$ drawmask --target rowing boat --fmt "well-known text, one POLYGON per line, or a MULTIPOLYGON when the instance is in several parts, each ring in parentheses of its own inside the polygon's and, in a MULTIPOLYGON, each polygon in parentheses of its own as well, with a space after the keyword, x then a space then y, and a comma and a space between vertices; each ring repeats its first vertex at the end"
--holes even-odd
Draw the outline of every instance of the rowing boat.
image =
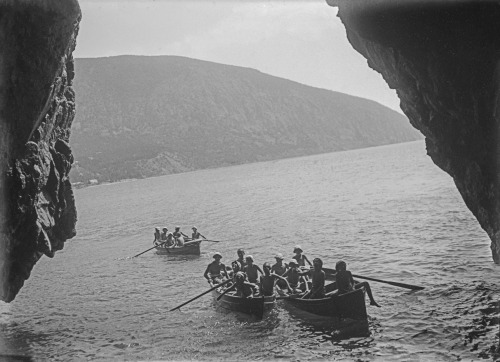
MULTIPOLYGON (((300 299, 300 295, 293 295, 283 298, 286 302, 301 310, 321 316, 346 318, 357 319, 366 319, 367 315, 365 301, 365 294, 364 289, 356 289, 356 290, 340 295, 333 295, 318 299, 300 299)), ((326 295, 327 294, 334 291, 335 286, 334 282, 325 286, 326 295)))
POLYGON ((203 239, 190 240, 192 241, 185 242, 184 246, 166 247, 165 244, 162 245, 155 241, 156 249, 156 254, 163 255, 200 255, 201 250, 200 245, 203 239))
POLYGON ((257 296, 252 298, 248 298, 237 296, 234 294, 228 293, 221 296, 221 293, 218 289, 212 292, 215 298, 222 296, 220 298, 217 302, 220 307, 227 310, 239 312, 255 316, 258 319, 262 319, 266 311, 270 310, 274 307, 276 300, 276 296, 257 296))

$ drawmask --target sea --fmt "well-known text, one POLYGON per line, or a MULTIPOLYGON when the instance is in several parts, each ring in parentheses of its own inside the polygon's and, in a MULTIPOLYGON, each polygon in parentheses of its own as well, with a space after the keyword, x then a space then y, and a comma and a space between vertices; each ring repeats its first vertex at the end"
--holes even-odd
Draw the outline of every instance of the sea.
POLYGON ((29 279, 13 302, 0 304, 0 360, 53 361, 221 360, 458 361, 496 360, 500 358, 499 332, 500 304, 500 267, 492 262, 489 239, 462 200, 451 177, 435 166, 427 155, 423 141, 234 166, 90 187, 75 190, 78 215, 77 236, 52 258, 43 257, 34 268, 29 279), (352 274, 426 287, 418 292, 379 282, 370 282, 375 298, 382 307, 367 306, 369 323, 316 317, 296 310, 282 301, 262 320, 221 310, 209 293, 174 312, 168 311, 210 288, 202 276, 215 251, 223 255, 222 262, 230 265, 238 248, 244 248, 258 264, 273 262, 276 252, 292 258, 295 245, 300 245, 309 259, 320 257, 326 267, 334 268, 336 261, 344 260, 352 274), (179 256, 157 255, 153 249, 135 258, 131 257, 152 247, 154 227, 176 227, 187 233, 195 225, 206 238, 220 242, 203 242, 201 256, 179 256))

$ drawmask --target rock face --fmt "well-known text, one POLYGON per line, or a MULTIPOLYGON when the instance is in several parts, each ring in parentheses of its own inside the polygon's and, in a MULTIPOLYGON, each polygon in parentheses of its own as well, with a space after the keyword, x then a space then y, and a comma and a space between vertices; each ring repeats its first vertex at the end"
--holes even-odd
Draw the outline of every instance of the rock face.
POLYGON ((72 87, 72 81, 74 76, 72 55, 81 15, 77 0, 60 1, 56 0, 21 0, 3 2, 0 6, 0 216, 0 299, 7 302, 12 301, 28 277, 34 265, 42 255, 53 256, 55 251, 62 249, 65 241, 75 235, 76 212, 72 189, 68 176, 73 160, 72 152, 68 144, 70 127, 75 113, 74 93, 72 87))
POLYGON ((368 2, 352 0, 327 0, 329 5, 339 7, 339 16, 346 28, 348 38, 354 48, 368 59, 369 66, 381 73, 390 87, 396 89, 401 102, 401 108, 408 117, 413 126, 420 130, 425 137, 428 154, 435 164, 451 175, 467 206, 472 212, 491 239, 491 248, 494 261, 500 264, 500 206, 499 169, 500 69, 500 2, 454 1, 422 1, 372 0, 368 2))

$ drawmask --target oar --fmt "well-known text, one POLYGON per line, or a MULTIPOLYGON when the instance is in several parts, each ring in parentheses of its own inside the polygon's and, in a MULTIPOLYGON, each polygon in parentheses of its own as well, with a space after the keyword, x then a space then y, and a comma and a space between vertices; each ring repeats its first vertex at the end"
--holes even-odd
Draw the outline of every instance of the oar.
POLYGON ((158 246, 160 246, 166 243, 167 242, 162 242, 164 243, 161 243, 152 247, 153 248, 150 248, 132 257, 133 258, 141 255, 157 247, 158 246))
MULTIPOLYGON (((424 287, 407 284, 398 282, 395 282, 377 279, 369 277, 358 275, 353 274, 352 276, 356 278, 363 279, 387 284, 403 288, 414 290, 420 290, 424 289, 424 287)), ((323 268, 324 271, 332 274, 336 274, 336 270, 327 268, 323 268)))
POLYGON ((301 295, 299 294, 292 294, 290 295, 276 296, 276 300, 284 300, 297 299, 301 299, 301 295))
MULTIPOLYGON (((221 242, 220 240, 216 240, 206 239, 203 235, 199 234, 202 236, 203 236, 204 239, 200 239, 203 241, 216 242, 221 242)), ((194 240, 190 238, 190 241, 192 241, 194 240)), ((197 240, 201 240, 199 239, 194 239, 197 240)))
POLYGON ((186 242, 185 241, 184 246, 190 245, 190 244, 198 242, 198 240, 191 240, 186 242))
POLYGON ((232 281, 232 279, 229 279, 224 282, 217 285, 202 293, 197 296, 178 306, 170 310, 171 311, 177 310, 178 309, 193 301, 210 292, 232 281))
POLYGON ((228 288, 218 296, 216 300, 219 301, 222 297, 223 296, 230 291, 234 290, 236 288, 236 284, 228 288))

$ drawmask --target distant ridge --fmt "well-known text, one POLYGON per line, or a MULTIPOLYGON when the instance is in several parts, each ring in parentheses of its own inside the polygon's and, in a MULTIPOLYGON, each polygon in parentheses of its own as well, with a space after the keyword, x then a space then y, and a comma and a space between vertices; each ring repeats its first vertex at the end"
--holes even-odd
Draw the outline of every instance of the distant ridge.
POLYGON ((93 183, 145 177, 216 167, 411 141, 421 139, 421 135, 411 127, 406 117, 373 101, 313 87, 265 74, 253 69, 227 65, 175 56, 118 56, 105 58, 75 59, 75 85, 77 109, 72 129, 71 141, 76 161, 71 173, 72 182, 93 183))

